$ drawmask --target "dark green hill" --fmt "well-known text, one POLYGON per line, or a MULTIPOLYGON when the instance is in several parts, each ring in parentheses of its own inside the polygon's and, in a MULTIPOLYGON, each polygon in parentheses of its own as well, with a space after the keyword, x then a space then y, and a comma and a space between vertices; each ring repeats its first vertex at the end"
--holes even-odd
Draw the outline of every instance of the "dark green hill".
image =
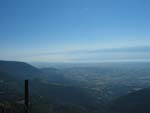
POLYGON ((0 70, 0 77, 1 83, 4 81, 10 81, 17 80, 15 78, 11 76, 7 73, 5 72, 1 72, 0 70))
POLYGON ((9 61, 0 61, 0 71, 3 72, 7 73, 7 74, 11 75, 16 78, 19 79, 32 79, 38 77, 42 77, 42 72, 38 69, 28 64, 23 62, 9 61))
POLYGON ((114 101, 111 107, 112 112, 113 111, 112 113, 150 113, 150 88, 146 88, 148 89, 145 89, 131 93, 127 95, 123 96, 119 98, 114 101))

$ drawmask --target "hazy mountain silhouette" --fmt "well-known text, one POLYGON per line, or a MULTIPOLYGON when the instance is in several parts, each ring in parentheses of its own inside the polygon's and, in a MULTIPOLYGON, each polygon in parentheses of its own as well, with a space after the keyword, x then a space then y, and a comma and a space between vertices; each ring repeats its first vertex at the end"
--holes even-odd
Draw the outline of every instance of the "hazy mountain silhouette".
POLYGON ((9 61, 0 61, 0 71, 3 72, 10 74, 8 75, 12 75, 12 76, 17 78, 18 79, 30 79, 38 77, 42 77, 42 72, 38 69, 28 64, 23 62, 9 61))

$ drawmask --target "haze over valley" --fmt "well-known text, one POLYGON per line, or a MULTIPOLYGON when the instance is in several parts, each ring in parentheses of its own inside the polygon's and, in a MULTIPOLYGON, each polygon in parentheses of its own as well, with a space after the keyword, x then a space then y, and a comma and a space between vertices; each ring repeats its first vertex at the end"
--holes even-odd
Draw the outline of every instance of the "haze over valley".
MULTIPOLYGON (((129 95, 136 92, 141 91, 141 93, 137 93, 137 96, 141 96, 142 92, 145 91, 144 93, 149 92, 150 82, 150 63, 142 62, 121 62, 90 64, 67 64, 62 67, 60 67, 64 64, 58 64, 53 67, 52 66, 46 67, 42 67, 38 68, 31 65, 23 62, 7 61, 0 61, 0 88, 1 86, 0 94, 0 98, 1 104, 5 106, 9 106, 14 109, 15 112, 23 112, 23 107, 24 93, 24 83, 23 85, 25 79, 29 79, 30 105, 31 103, 30 111, 33 113, 44 113, 48 112, 57 113, 65 113, 76 112, 81 113, 85 112, 100 113, 98 112, 107 113, 116 113, 123 112, 127 106, 122 99, 127 98, 123 96, 129 95), (123 109, 119 109, 115 106, 119 106, 123 109), (124 107, 121 107, 121 104, 124 105, 124 107), (20 106, 19 109, 15 106, 20 106)), ((131 99, 126 99, 126 103, 130 103, 131 99)), ((141 102, 141 107, 144 107, 145 102, 141 102)), ((135 108, 132 110, 143 109, 145 108, 135 108)), ((130 109, 128 109, 128 113, 131 113, 130 109)), ((135 106, 133 105, 137 103, 132 103, 131 106, 135 106)), ((147 105, 150 102, 146 101, 147 105)), ((142 113, 148 113, 148 109, 147 112, 142 113)))

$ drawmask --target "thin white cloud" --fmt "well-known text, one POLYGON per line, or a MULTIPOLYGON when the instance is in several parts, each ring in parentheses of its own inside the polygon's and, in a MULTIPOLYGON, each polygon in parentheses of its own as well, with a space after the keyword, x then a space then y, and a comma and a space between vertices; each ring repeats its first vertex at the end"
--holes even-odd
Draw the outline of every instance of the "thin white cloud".
POLYGON ((22 54, 15 56, 7 57, 3 57, 3 59, 1 55, 1 59, 8 60, 16 60, 23 61, 46 62, 77 62, 84 61, 88 62, 97 61, 102 61, 119 60, 150 60, 150 46, 146 46, 142 47, 138 47, 122 48, 113 48, 90 50, 82 50, 63 51, 51 52, 47 52, 35 54, 22 55, 22 54))

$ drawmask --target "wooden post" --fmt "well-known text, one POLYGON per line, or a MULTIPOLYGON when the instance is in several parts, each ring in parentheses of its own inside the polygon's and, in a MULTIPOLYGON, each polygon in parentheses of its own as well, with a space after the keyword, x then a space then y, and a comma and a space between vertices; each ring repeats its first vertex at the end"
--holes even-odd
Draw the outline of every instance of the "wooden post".
POLYGON ((25 80, 25 102, 24 100, 25 104, 24 102, 25 106, 25 113, 29 113, 29 99, 28 101, 29 97, 28 84, 28 80, 25 80))

